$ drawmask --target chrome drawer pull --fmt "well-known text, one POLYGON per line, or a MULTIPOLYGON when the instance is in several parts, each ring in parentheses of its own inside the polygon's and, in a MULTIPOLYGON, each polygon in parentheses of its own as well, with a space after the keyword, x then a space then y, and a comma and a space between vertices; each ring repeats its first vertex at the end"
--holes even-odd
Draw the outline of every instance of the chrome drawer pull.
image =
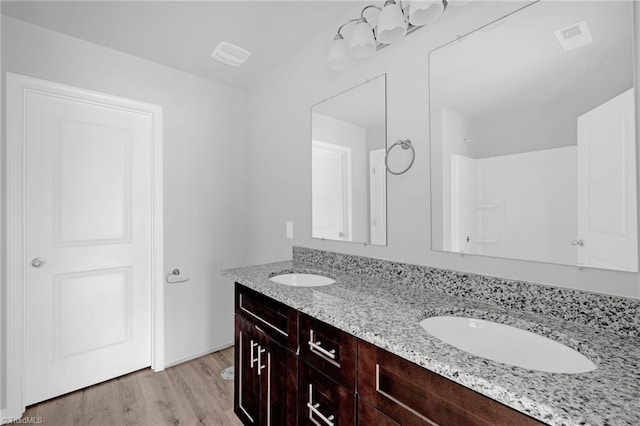
POLYGON ((310 413, 309 417, 314 423, 318 424, 312 416, 314 414, 320 418, 322 420, 329 426, 334 426, 334 423, 331 421, 335 419, 333 415, 326 417, 319 411, 316 409, 320 406, 319 405, 318 403, 312 405, 311 403, 307 403, 307 407, 310 409, 310 413))
POLYGON ((252 370, 254 367, 255 362, 258 361, 258 357, 254 358, 254 348, 258 346, 258 343, 255 343, 252 339, 250 342, 250 352, 251 350, 250 359, 251 363, 250 364, 252 370))
POLYGON ((261 346, 258 346, 257 361, 258 371, 258 375, 261 375, 261 370, 265 368, 266 366, 261 364, 261 354, 267 351, 266 350, 266 349, 261 348, 261 346))
POLYGON ((335 353, 335 349, 327 350, 321 347, 321 341, 314 341, 314 331, 310 329, 310 339, 308 342, 311 352, 315 351, 331 359, 335 360, 336 356, 335 353))
POLYGON ((327 417, 321 413, 318 409, 319 403, 314 404, 312 400, 313 398, 313 385, 309 383, 309 402, 306 404, 309 409, 309 419, 314 423, 319 425, 313 417, 313 413, 317 416, 328 426, 334 426, 333 419, 334 421, 334 414, 327 417))
POLYGON ((321 342, 317 342, 309 341, 308 343, 310 347, 311 351, 316 351, 332 359, 335 359, 335 349, 332 349, 329 351, 321 347, 321 342))

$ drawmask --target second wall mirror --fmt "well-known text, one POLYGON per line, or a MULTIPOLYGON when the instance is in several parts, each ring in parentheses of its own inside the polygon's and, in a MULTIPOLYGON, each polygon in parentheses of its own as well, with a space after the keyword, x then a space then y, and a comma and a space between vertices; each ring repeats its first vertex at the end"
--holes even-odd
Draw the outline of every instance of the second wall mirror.
POLYGON ((381 75, 317 104, 312 107, 312 134, 311 141, 312 163, 312 237, 317 238, 377 245, 387 245, 386 212, 386 171, 385 164, 386 142, 386 75, 381 75))
POLYGON ((633 36, 633 1, 539 1, 430 53, 430 89, 432 201, 432 247, 436 250, 625 271, 638 271, 636 145, 633 36))

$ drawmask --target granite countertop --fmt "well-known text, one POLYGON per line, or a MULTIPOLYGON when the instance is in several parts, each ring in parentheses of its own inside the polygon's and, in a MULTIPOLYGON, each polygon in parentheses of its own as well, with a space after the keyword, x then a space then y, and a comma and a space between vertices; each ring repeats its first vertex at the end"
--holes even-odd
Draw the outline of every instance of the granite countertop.
POLYGON ((282 262, 225 270, 224 276, 373 344, 550 425, 640 425, 640 337, 620 335, 610 331, 534 314, 446 294, 419 286, 353 274, 321 265, 292 260, 282 262), (591 372, 576 374, 545 373, 507 365, 472 355, 440 341, 423 330, 418 322, 430 316, 447 314, 469 316, 508 324, 547 336, 579 351, 596 363, 597 369, 591 372), (270 276, 286 272, 303 272, 318 273, 336 279, 336 284, 322 287, 292 287, 269 281, 270 276))

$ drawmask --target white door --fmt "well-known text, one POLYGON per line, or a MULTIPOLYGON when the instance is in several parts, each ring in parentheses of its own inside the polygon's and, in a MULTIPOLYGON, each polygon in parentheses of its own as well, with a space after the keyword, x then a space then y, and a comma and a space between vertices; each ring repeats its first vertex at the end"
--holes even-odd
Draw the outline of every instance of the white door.
POLYGON ((386 245, 386 239, 387 235, 386 228, 386 175, 387 177, 385 162, 386 149, 370 150, 369 162, 370 176, 369 180, 370 192, 370 243, 378 245, 386 245))
POLYGON ((580 243, 577 247, 579 265, 599 268, 624 270, 638 272, 637 229, 636 170, 634 89, 630 89, 578 118, 578 239, 580 243))
POLYGON ((350 159, 350 148, 339 145, 317 141, 312 141, 312 237, 350 241, 351 205, 351 182, 350 159))
POLYGON ((151 362, 151 187, 152 183, 151 164, 152 116, 111 105, 33 91, 26 95, 24 112, 25 146, 25 251, 27 262, 25 273, 26 312, 25 317, 25 403, 31 404, 149 366, 151 362))

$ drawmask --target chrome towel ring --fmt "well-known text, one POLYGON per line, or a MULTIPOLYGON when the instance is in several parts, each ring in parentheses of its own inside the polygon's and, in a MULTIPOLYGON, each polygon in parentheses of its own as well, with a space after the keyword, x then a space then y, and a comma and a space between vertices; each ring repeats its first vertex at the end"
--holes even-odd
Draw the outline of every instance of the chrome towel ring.
POLYGON ((414 162, 415 158, 415 150, 410 140, 406 139, 407 140, 399 140, 390 146, 386 152, 385 159, 385 166, 388 172, 394 175, 400 175, 404 173, 409 170, 412 166, 414 162), (388 165, 388 158, 390 153, 397 145, 401 146, 403 150, 411 149, 412 157, 411 155, 411 160, 409 164, 406 168, 402 170, 397 172, 390 169, 388 165))

